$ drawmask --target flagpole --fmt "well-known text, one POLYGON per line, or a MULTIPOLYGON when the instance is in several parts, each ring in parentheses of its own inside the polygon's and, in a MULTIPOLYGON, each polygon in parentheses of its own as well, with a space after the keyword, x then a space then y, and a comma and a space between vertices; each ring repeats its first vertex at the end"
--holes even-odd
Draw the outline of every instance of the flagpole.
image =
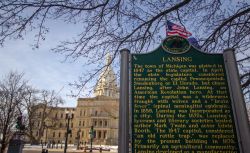
POLYGON ((168 22, 166 13, 164 16, 165 20, 165 26, 166 38, 168 35, 168 26, 167 22, 168 22))

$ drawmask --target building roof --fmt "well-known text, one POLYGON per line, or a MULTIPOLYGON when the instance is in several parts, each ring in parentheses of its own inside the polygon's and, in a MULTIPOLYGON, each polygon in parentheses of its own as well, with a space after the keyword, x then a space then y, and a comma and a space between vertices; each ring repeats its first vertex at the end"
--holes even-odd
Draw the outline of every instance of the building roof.
POLYGON ((116 76, 111 65, 112 59, 110 55, 108 55, 106 60, 106 64, 105 68, 104 68, 102 73, 101 73, 97 83, 94 89, 94 95, 97 96, 105 96, 109 97, 118 98, 119 96, 118 88, 117 83, 116 76))

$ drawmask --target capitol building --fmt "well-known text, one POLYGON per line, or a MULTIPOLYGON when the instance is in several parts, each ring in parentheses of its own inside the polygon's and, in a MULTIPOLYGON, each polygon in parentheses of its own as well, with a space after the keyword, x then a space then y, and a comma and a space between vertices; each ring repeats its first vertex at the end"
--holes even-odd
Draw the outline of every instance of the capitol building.
POLYGON ((57 144, 64 143, 66 134, 67 124, 68 118, 70 118, 69 123, 69 127, 71 132, 68 136, 68 144, 89 144, 91 138, 90 131, 92 125, 94 130, 93 137, 93 145, 118 145, 118 127, 119 91, 115 74, 111 66, 111 59, 110 55, 107 59, 107 66, 101 74, 96 85, 94 89, 94 97, 88 98, 78 98, 77 102, 77 106, 75 108, 69 107, 51 107, 45 112, 49 114, 47 116, 42 114, 43 109, 42 105, 38 106, 36 113, 37 118, 34 118, 34 126, 36 127, 33 133, 33 135, 38 141, 43 142, 49 142, 57 144), (46 117, 45 119, 42 117, 46 117))

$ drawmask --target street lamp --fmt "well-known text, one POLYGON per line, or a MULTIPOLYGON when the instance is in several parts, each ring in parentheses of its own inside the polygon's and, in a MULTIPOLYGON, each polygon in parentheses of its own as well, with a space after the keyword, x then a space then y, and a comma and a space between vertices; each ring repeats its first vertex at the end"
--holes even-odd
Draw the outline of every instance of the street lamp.
POLYGON ((72 132, 71 131, 69 128, 70 121, 73 117, 72 113, 67 111, 66 113, 67 125, 66 136, 64 149, 64 153, 68 152, 67 151, 67 145, 68 141, 67 143, 68 139, 68 134, 72 132))
POLYGON ((46 125, 44 125, 46 129, 45 133, 46 131, 45 138, 45 146, 47 143, 47 139, 48 129, 48 125, 44 124, 46 125))
POLYGON ((90 138, 91 145, 90 148, 90 152, 92 152, 92 146, 94 135, 94 127, 92 125, 89 133, 90 135, 91 140, 90 138))
POLYGON ((80 127, 77 132, 77 150, 79 150, 80 140, 80 131, 81 133, 80 127))

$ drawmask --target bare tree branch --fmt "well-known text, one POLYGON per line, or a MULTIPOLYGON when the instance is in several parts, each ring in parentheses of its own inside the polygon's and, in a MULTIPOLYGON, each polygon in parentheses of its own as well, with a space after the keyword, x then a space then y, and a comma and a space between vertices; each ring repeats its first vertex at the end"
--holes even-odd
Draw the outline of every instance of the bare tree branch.
MULTIPOLYGON (((80 76, 79 80, 70 84, 78 89, 77 95, 81 93, 89 84, 93 80, 107 67, 101 63, 108 52, 112 54, 112 64, 117 64, 119 52, 118 51, 124 48, 128 48, 134 53, 140 53, 149 51, 157 47, 161 41, 165 36, 165 17, 184 26, 189 31, 198 39, 205 52, 221 52, 226 48, 230 47, 235 48, 237 56, 243 59, 250 57, 249 53, 250 45, 250 4, 246 1, 233 1, 229 4, 227 1, 213 0, 209 1, 185 0, 180 1, 160 0, 155 1, 147 0, 142 1, 132 0, 119 0, 115 1, 105 0, 75 0, 77 1, 53 0, 48 1, 42 0, 2 0, 0 3, 0 44, 4 45, 5 41, 9 39, 21 39, 30 31, 36 32, 34 47, 38 48, 42 43, 49 31, 49 22, 53 22, 62 21, 68 24, 75 24, 82 28, 78 34, 74 38, 65 40, 55 46, 52 51, 65 55, 65 60, 74 60, 83 59, 85 67, 95 67, 87 71, 80 76)), ((243 75, 249 72, 246 67, 244 62, 239 61, 240 74, 243 75)), ((242 82, 243 87, 250 87, 245 76, 242 82)))

